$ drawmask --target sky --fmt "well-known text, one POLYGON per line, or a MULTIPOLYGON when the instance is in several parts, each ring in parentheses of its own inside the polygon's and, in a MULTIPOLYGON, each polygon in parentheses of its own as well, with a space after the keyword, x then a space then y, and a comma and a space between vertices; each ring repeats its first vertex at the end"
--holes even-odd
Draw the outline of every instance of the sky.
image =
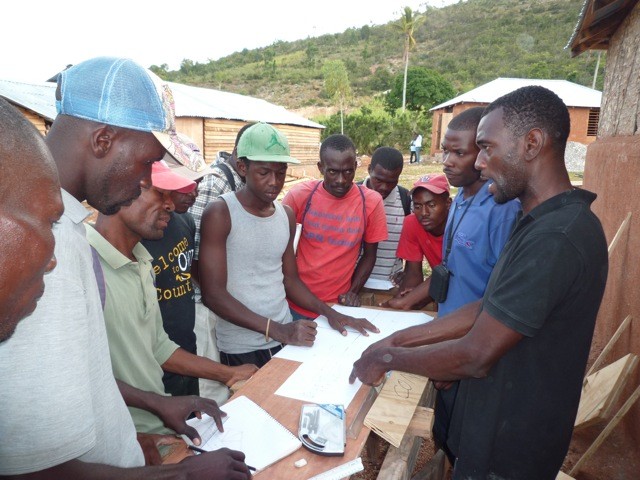
POLYGON ((405 6, 424 12, 426 4, 439 8, 457 0, 322 0, 316 1, 292 0, 112 0, 105 2, 66 0, 11 0, 2 5, 3 26, 0 30, 0 79, 39 82, 45 81, 70 64, 75 64, 92 57, 104 55, 128 57, 145 66, 167 64, 170 70, 178 69, 185 58, 201 63, 217 59, 238 51, 268 46, 278 40, 289 41, 341 32, 351 27, 380 25, 399 18, 405 6))

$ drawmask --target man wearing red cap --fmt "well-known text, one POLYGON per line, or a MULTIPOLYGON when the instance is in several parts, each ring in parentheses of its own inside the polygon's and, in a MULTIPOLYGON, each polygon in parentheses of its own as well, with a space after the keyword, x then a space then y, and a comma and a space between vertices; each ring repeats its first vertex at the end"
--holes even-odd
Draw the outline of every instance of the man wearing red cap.
MULTIPOLYGON (((196 226, 193 216, 187 211, 194 203, 198 195, 198 189, 190 186, 169 192, 176 209, 171 213, 169 223, 161 239, 143 238, 141 243, 153 257, 153 268, 155 275, 155 285, 164 328, 170 339, 185 350, 193 354, 197 353, 196 343, 195 322, 196 308, 194 294, 194 272, 192 268, 196 230, 196 226)), ((182 143, 173 145, 172 149, 166 154, 164 159, 173 172, 197 182, 210 171, 196 143, 187 136, 179 133, 182 143)), ((165 391, 173 396, 200 395, 198 378, 165 371, 163 378, 165 391)), ((228 393, 224 399, 202 395, 222 403, 228 397, 228 393)), ((227 386, 216 382, 227 393, 227 386)))
POLYGON ((423 281, 422 261, 425 257, 432 269, 442 262, 442 248, 444 232, 451 200, 449 193, 449 185, 445 176, 441 174, 430 174, 422 177, 415 183, 411 191, 414 215, 410 215, 405 218, 398 246, 397 256, 406 261, 404 276, 400 286, 398 295, 382 305, 393 308, 406 310, 416 307, 424 306, 430 298, 428 294, 430 279, 423 281))
MULTIPOLYGON (((182 375, 207 378, 220 381, 228 385, 249 378, 257 369, 252 365, 229 367, 186 351, 170 340, 163 328, 154 280, 152 257, 139 241, 143 238, 161 239, 175 209, 170 192, 196 189, 196 183, 172 172, 165 162, 155 162, 152 168, 152 187, 145 187, 140 197, 129 206, 110 216, 100 214, 94 227, 87 225, 87 239, 100 256, 103 278, 98 277, 98 285, 103 284, 105 293, 104 313, 113 370, 116 379, 141 390, 159 395, 165 395, 162 377, 164 370, 182 375)), ((128 406, 138 432, 153 434, 175 434, 173 430, 165 426, 161 418, 152 413, 153 409, 142 397, 140 404, 128 406)), ((220 414, 215 401, 197 398, 199 409, 219 418, 220 414)))

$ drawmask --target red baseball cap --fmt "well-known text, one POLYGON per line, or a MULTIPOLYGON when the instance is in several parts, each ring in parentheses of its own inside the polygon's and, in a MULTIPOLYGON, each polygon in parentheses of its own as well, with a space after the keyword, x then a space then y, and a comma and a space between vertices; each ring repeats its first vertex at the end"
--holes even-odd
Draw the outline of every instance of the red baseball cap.
POLYGON ((424 188, 435 194, 441 194, 446 192, 450 192, 450 188, 446 176, 443 174, 429 174, 421 177, 414 183, 413 187, 410 192, 411 194, 418 188, 424 188))
POLYGON ((182 176, 174 172, 167 164, 164 160, 153 162, 151 177, 153 186, 163 190, 178 191, 181 193, 188 193, 193 191, 196 187, 196 182, 182 176))

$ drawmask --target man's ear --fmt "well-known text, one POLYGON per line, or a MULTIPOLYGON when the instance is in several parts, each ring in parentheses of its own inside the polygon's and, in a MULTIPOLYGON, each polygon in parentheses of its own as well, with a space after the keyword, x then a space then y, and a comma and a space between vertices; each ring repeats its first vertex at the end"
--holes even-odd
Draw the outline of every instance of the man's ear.
POLYGON ((324 165, 322 161, 318 161, 317 164, 317 166, 321 174, 324 175, 324 165))
POLYGON ((108 155, 113 146, 114 142, 118 135, 118 130, 111 126, 107 125, 100 125, 91 132, 91 146, 93 153, 96 158, 103 158, 108 155))
POLYGON ((246 177, 247 173, 247 164, 240 158, 236 158, 236 165, 239 173, 241 177, 246 177))
POLYGON ((526 162, 532 160, 538 156, 547 141, 547 137, 546 133, 542 130, 538 128, 532 128, 526 135, 524 139, 524 158, 526 162))

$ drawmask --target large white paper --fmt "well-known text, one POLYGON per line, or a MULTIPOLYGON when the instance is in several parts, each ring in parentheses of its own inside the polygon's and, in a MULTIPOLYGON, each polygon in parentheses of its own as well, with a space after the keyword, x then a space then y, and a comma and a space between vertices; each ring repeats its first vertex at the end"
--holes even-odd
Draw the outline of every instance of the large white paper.
POLYGON ((316 340, 312 347, 286 346, 275 356, 303 363, 281 386, 275 393, 278 395, 315 403, 327 403, 342 404, 347 408, 361 385, 359 379, 352 385, 347 382, 354 362, 360 358, 361 354, 367 347, 399 330, 431 321, 433 317, 421 312, 400 312, 388 310, 348 307, 336 305, 334 309, 342 313, 358 318, 366 318, 380 329, 380 334, 370 333, 368 337, 350 329, 348 335, 344 336, 330 327, 326 318, 322 315, 315 320, 318 324, 316 340))

